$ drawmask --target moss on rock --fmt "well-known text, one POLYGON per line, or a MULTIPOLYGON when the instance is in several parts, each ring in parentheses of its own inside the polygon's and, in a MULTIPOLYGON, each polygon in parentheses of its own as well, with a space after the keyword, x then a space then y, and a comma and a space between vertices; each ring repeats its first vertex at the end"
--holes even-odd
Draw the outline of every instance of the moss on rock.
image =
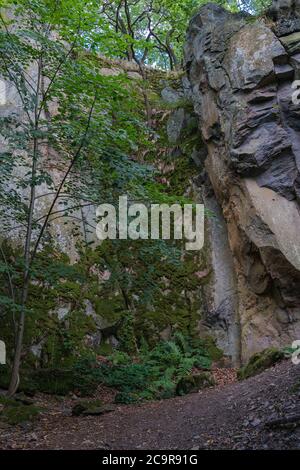
POLYGON ((17 425, 26 422, 35 420, 38 416, 41 410, 36 406, 32 404, 25 404, 18 400, 11 399, 4 397, 0 397, 0 419, 7 423, 11 425, 17 425))
POLYGON ((72 409, 72 415, 74 416, 78 416, 101 415, 109 412, 114 411, 115 407, 112 405, 106 405, 101 402, 101 400, 81 400, 77 403, 76 403, 72 409))
POLYGON ((210 372, 202 372, 198 374, 190 374, 180 379, 176 387, 176 395, 184 395, 190 393, 196 392, 201 389, 209 387, 215 385, 214 378, 210 372))
POLYGON ((266 369, 274 365, 278 362, 284 359, 284 353, 276 348, 268 348, 253 355, 250 359, 248 363, 238 371, 238 379, 243 380, 256 375, 260 373, 266 369))

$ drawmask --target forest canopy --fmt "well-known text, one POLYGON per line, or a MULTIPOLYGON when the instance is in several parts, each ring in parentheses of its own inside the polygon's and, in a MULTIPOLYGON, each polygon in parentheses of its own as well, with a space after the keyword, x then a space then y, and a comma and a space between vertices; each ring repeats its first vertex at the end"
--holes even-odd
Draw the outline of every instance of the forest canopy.
MULTIPOLYGON (((141 65, 145 64, 166 69, 173 69, 181 66, 183 45, 188 24, 192 16, 200 6, 208 2, 204 0, 105 0, 46 0, 42 1, 28 0, 4 0, 0 2, 0 6, 13 5, 17 8, 25 8, 37 17, 41 15, 57 17, 57 24, 63 20, 65 24, 65 32, 67 36, 78 20, 77 27, 81 30, 82 43, 88 50, 92 50, 109 57, 122 58, 135 61, 141 65)), ((217 0, 216 2, 232 12, 239 11, 245 11, 254 15, 259 14, 271 4, 270 0, 217 0)))

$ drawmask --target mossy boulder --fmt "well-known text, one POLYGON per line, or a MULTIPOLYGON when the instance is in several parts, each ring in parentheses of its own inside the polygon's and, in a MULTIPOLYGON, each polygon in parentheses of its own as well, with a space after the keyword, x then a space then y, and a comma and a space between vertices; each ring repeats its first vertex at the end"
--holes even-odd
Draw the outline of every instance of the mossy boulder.
POLYGON ((190 374, 180 379, 176 387, 176 394, 181 396, 190 393, 196 392, 202 389, 215 385, 214 379, 211 373, 207 372, 203 372, 198 374, 190 374))
POLYGON ((20 424, 24 422, 33 421, 38 417, 41 410, 33 404, 25 404, 21 401, 4 397, 0 397, 0 419, 6 423, 12 425, 16 425, 20 424))
POLYGON ((260 373, 266 369, 274 365, 278 362, 284 359, 284 352, 279 350, 275 348, 268 348, 253 355, 247 364, 239 370, 237 375, 239 380, 243 380, 256 375, 260 373))
POLYGON ((81 400, 73 406, 72 411, 72 415, 75 416, 101 415, 115 410, 115 406, 114 405, 104 404, 99 400, 81 400))

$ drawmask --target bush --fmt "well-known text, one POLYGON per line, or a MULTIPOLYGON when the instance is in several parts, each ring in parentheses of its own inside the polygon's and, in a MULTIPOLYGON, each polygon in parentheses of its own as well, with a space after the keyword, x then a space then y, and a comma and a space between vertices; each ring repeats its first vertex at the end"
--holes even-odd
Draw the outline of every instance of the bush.
POLYGON ((78 392, 83 396, 89 396, 93 394, 97 387, 103 380, 103 372, 101 368, 97 363, 95 357, 91 355, 80 358, 75 364, 72 371, 72 391, 78 392))
MULTIPOLYGON (((99 364, 93 354, 82 357, 69 369, 40 369, 33 371, 23 371, 21 377, 21 391, 38 391, 60 395, 65 395, 72 391, 84 396, 91 396, 101 383, 119 390, 114 401, 118 403, 132 403, 147 400, 170 398, 176 395, 176 388, 182 379, 188 377, 194 368, 209 370, 212 362, 204 346, 203 340, 192 340, 176 333, 173 340, 160 342, 150 350, 145 343, 139 355, 135 360, 126 352, 118 351, 109 356, 110 364, 99 364)), ((181 394, 189 393, 189 387, 181 387, 181 394)))
MULTIPOLYGON (((192 341, 178 333, 176 333, 172 341, 161 341, 151 350, 144 348, 138 359, 139 363, 126 363, 129 356, 120 354, 115 356, 114 367, 102 366, 104 384, 118 389, 120 393, 119 392, 114 400, 118 403, 134 403, 142 400, 170 398, 176 395, 176 389, 179 382, 188 376, 194 367, 196 367, 207 370, 211 368, 211 360, 206 351, 202 341, 192 341)), ((185 393, 183 387, 181 387, 181 394, 185 393)), ((188 387, 185 392, 189 393, 188 387)))
POLYGON ((119 390, 128 392, 135 391, 141 391, 145 389, 145 384, 149 383, 152 373, 151 369, 148 365, 144 364, 132 364, 125 366, 115 366, 117 367, 102 366, 103 380, 106 385, 116 388, 119 390))
POLYGON ((139 399, 139 397, 138 395, 131 392, 119 392, 115 397, 115 403, 118 404, 132 404, 136 403, 139 399))
MULTIPOLYGON (((25 369, 21 370, 19 390, 28 393, 40 392, 58 395, 65 395, 73 389, 73 374, 72 370, 56 369, 52 369, 43 369, 31 370, 25 369)), ((8 368, 1 376, 0 387, 6 389, 7 389, 9 384, 10 372, 8 368)))
POLYGON ((122 365, 126 365, 130 363, 132 361, 130 356, 125 352, 120 351, 116 350, 113 354, 108 357, 108 360, 115 366, 122 365))

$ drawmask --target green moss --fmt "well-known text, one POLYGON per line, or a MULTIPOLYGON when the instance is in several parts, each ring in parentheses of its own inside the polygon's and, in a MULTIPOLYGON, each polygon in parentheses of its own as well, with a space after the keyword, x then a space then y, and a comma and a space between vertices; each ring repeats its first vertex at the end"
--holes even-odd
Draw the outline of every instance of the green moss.
POLYGON ((221 360, 224 356, 224 354, 222 350, 216 346, 216 341, 210 336, 208 336, 203 339, 203 346, 212 360, 217 361, 221 360))
POLYGON ((113 349, 112 345, 108 342, 107 341, 105 342, 103 341, 99 347, 97 349, 98 354, 102 355, 107 356, 113 353, 113 349))
MULTIPOLYGON (((182 195, 186 193, 187 189, 190 185, 191 178, 197 174, 197 169, 192 161, 185 155, 182 158, 176 158, 175 169, 169 176, 169 183, 168 192, 177 193, 175 194, 182 195)), ((190 152, 191 149, 187 150, 190 152)))
MULTIPOLYGON (((30 369, 22 367, 20 375, 20 380, 19 391, 27 393, 28 392, 32 393, 39 392, 47 393, 57 395, 65 395, 74 390, 74 372, 70 369, 30 369)), ((9 368, 6 365, 5 369, 0 372, 0 388, 7 389, 9 384, 10 374, 9 368)))
POLYGON ((24 405, 19 401, 14 400, 3 397, 0 397, 0 403, 2 410, 0 413, 0 419, 7 423, 11 425, 16 425, 21 423, 35 420, 38 416, 40 412, 40 408, 39 408, 32 404, 28 405, 24 405))
POLYGON ((111 295, 104 298, 99 296, 93 299, 93 303, 96 313, 100 316, 108 320, 111 325, 121 318, 121 314, 123 313, 124 309, 124 300, 121 295, 111 295))
POLYGON ((284 359, 284 353, 276 348, 268 348, 253 355, 250 359, 248 363, 238 371, 238 379, 243 380, 256 375, 260 373, 266 369, 274 365, 278 362, 284 359))
POLYGON ((134 318, 132 312, 126 312, 122 319, 122 323, 118 331, 118 337, 120 341, 120 346, 123 351, 133 354, 137 351, 137 347, 135 334, 134 327, 134 318))
POLYGON ((39 369, 35 371, 27 371, 23 373, 23 379, 20 385, 20 389, 26 391, 37 391, 57 395, 65 395, 69 393, 73 388, 73 373, 71 370, 57 369, 39 369))
POLYGON ((99 408, 103 407, 103 402, 100 400, 81 400, 73 407, 72 411, 72 415, 77 416, 79 416, 83 414, 92 414, 98 410, 99 410, 99 408))
POLYGON ((203 372, 198 374, 190 374, 186 376, 181 378, 177 385, 176 390, 177 395, 184 395, 190 393, 196 392, 201 389, 216 385, 214 379, 211 373, 207 372, 203 372))

